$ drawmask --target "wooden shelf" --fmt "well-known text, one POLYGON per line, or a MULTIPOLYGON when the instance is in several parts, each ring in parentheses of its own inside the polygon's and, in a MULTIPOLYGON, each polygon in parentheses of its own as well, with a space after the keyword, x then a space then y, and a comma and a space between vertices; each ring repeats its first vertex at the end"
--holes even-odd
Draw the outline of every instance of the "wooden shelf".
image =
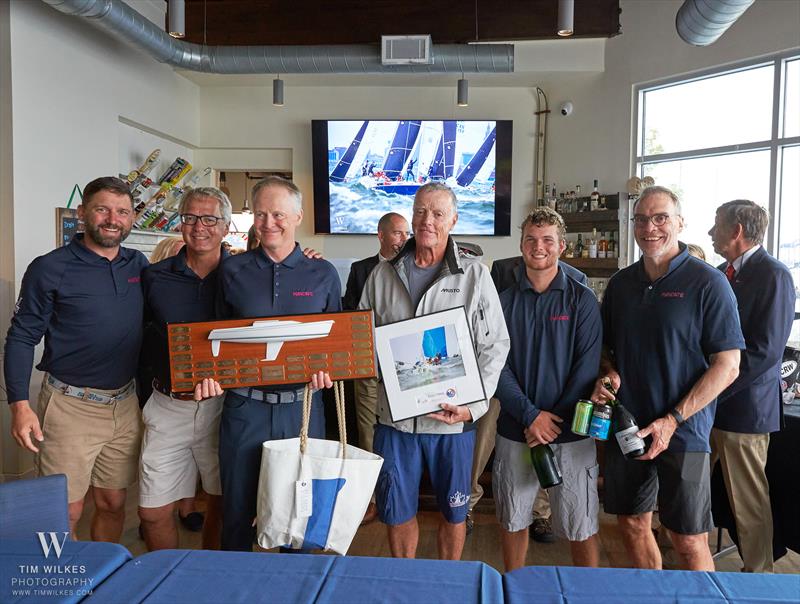
POLYGON ((567 258, 561 257, 559 260, 576 268, 582 271, 589 277, 609 277, 619 270, 618 267, 619 258, 567 258))
POLYGON ((564 214, 562 214, 568 233, 589 232, 595 227, 600 231, 620 231, 618 215, 618 210, 597 210, 592 211, 564 214))

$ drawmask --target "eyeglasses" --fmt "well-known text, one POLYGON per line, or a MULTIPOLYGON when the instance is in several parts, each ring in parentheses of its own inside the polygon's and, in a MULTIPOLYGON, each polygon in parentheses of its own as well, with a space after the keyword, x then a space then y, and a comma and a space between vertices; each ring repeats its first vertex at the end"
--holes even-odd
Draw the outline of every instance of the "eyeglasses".
POLYGON ((667 213, 659 213, 651 216, 642 215, 638 214, 633 216, 630 221, 637 227, 646 227, 651 222, 655 227, 660 227, 667 223, 672 216, 667 213))
POLYGON ((216 226, 219 221, 222 220, 222 217, 207 215, 200 216, 192 214, 181 214, 180 218, 182 223, 189 226, 195 225, 199 219, 202 225, 208 227, 216 226))

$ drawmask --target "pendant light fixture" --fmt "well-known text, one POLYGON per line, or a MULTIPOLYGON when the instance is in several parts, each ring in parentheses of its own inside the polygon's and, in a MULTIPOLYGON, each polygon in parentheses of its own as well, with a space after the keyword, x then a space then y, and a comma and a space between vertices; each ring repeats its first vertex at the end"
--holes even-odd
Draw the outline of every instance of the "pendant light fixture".
POLYGON ((468 80, 464 78, 462 73, 462 78, 458 80, 457 89, 457 106, 462 107, 468 107, 468 80))
POLYGON ((573 35, 574 31, 574 0, 559 0, 558 7, 558 16, 557 35, 563 37, 568 37, 573 35))
POLYGON ((186 33, 185 24, 185 0, 169 0, 168 5, 168 33, 171 37, 180 39, 185 37, 186 33))
POLYGON ((284 81, 281 79, 279 74, 273 81, 273 105, 281 107, 284 106, 284 81))

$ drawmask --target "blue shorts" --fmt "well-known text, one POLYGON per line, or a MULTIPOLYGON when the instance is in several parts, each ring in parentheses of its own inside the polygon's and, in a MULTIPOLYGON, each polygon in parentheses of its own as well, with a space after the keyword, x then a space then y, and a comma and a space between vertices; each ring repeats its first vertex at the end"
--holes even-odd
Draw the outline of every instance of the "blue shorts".
POLYGON ((439 509, 448 523, 457 524, 465 521, 467 515, 471 481, 471 471, 475 436, 473 431, 454 434, 415 434, 402 432, 388 426, 377 424, 374 436, 374 452, 384 458, 376 489, 376 500, 380 520, 388 525, 397 525, 405 523, 415 517, 418 509, 419 487, 423 469, 427 468, 436 496, 439 509))

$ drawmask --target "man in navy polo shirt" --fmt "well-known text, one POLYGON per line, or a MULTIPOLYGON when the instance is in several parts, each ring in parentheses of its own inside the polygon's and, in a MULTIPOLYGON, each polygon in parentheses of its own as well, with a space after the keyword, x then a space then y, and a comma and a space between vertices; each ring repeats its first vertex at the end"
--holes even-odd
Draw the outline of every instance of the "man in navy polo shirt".
POLYGON ((497 516, 500 523, 506 572, 524 566, 528 545, 528 527, 532 522, 533 506, 540 486, 529 460, 529 448, 550 443, 563 476, 563 484, 549 491, 555 534, 569 540, 574 564, 584 566, 597 566, 599 553, 595 536, 598 530, 597 462, 594 440, 570 433, 576 400, 590 396, 598 368, 602 343, 602 330, 599 307, 592 291, 567 276, 558 260, 565 247, 566 231, 562 217, 547 207, 534 210, 523 221, 520 247, 523 263, 518 269, 517 283, 504 291, 500 297, 511 341, 511 350, 499 380, 496 394, 501 407, 497 422, 493 478, 497 516))
POLYGON ((688 254, 686 245, 677 240, 683 224, 679 199, 668 189, 656 186, 645 189, 633 207, 634 236, 643 258, 611 277, 602 306, 605 349, 593 400, 611 400, 611 394, 602 386, 601 379, 607 376, 618 391, 618 399, 638 419, 639 436, 653 439, 644 455, 634 460, 625 459, 613 437, 606 444, 604 511, 617 515, 625 545, 635 567, 661 568, 661 556, 651 529, 651 515, 658 505, 660 523, 667 528, 676 552, 686 570, 715 570, 706 535, 712 528, 709 470, 709 439, 717 396, 736 378, 743 341, 733 293, 721 272, 688 254))
POLYGON ((231 205, 227 196, 215 187, 191 189, 181 200, 180 211, 182 236, 186 245, 175 255, 145 269, 142 276, 145 301, 145 319, 153 326, 156 341, 148 353, 153 372, 153 392, 143 409, 144 431, 140 467, 139 514, 148 551, 178 548, 178 537, 174 515, 175 502, 195 495, 198 473, 207 496, 207 509, 203 530, 202 545, 204 549, 219 549, 221 494, 218 445, 220 417, 223 397, 220 384, 207 379, 196 397, 189 393, 173 393, 171 389, 167 334, 167 323, 186 322, 202 322, 214 320, 220 262, 227 256, 221 245, 231 220, 231 205))
MULTIPOLYGON (((254 223, 260 242, 260 248, 230 258, 221 265, 217 314, 219 318, 242 318, 341 311, 341 287, 337 271, 328 261, 306 258, 295 240, 295 233, 303 218, 301 193, 294 183, 271 175, 258 182, 252 192, 254 223)), ((222 549, 250 551, 256 531, 252 525, 255 516, 262 441, 298 437, 302 415, 303 384, 292 385, 234 389, 227 392, 223 408, 219 443, 223 500, 223 524, 222 549)), ((325 431, 321 392, 314 392, 308 436, 323 439, 325 431)), ((313 387, 332 386, 327 373, 321 381, 316 374, 312 380, 313 387)))
POLYGON ((135 481, 141 436, 141 423, 134 383, 142 331, 142 294, 139 275, 148 262, 140 252, 119 247, 133 226, 133 201, 127 184, 118 178, 102 177, 87 183, 77 216, 85 223, 85 234, 76 235, 70 244, 34 259, 24 275, 17 306, 6 340, 4 372, 12 417, 11 433, 19 445, 38 454, 36 460, 37 475, 66 474, 68 481, 69 518, 72 532, 83 511, 84 496, 91 484, 96 508, 90 535, 96 541, 118 541, 122 533, 126 488, 135 481), (44 336, 44 353, 37 368, 44 372, 37 414, 29 406, 29 386, 34 349, 44 336))
POLYGON ((711 436, 712 464, 718 458, 721 463, 725 485, 735 520, 745 572, 773 572, 773 527, 768 483, 765 472, 770 433, 781 429, 782 402, 780 392, 780 371, 783 353, 794 319, 795 295, 793 279, 788 269, 761 246, 769 221, 769 214, 764 208, 748 200, 735 200, 722 205, 717 209, 715 223, 710 232, 715 252, 728 261, 718 267, 729 279, 738 303, 739 315, 746 344, 741 360, 739 377, 719 395, 717 411, 711 436))

